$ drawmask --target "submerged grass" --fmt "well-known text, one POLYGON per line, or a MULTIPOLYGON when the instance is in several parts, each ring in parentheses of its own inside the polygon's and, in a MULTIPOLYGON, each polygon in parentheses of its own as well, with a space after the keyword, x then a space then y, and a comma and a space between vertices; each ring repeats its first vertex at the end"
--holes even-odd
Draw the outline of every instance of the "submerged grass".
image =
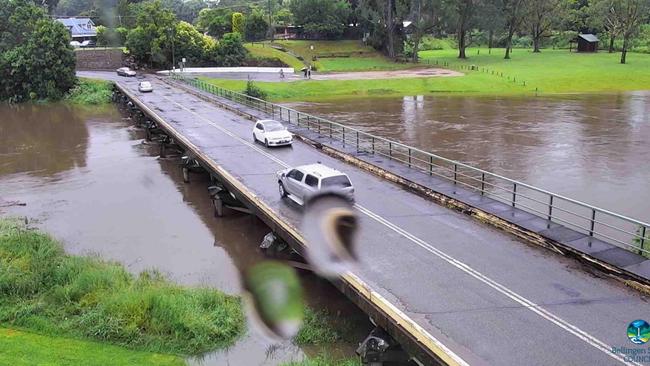
POLYGON ((66 256, 61 245, 48 235, 27 228, 17 220, 0 219, 0 324, 30 330, 49 335, 92 339, 140 350, 188 355, 196 354, 231 345, 244 331, 244 319, 239 299, 208 288, 184 288, 171 283, 155 272, 144 272, 136 277, 126 271, 123 266, 91 257, 66 256))
POLYGON ((342 339, 342 335, 341 330, 335 327, 335 319, 328 313, 322 310, 317 310, 307 307, 305 310, 305 315, 302 327, 294 339, 294 342, 299 345, 324 345, 336 343, 342 339))
POLYGON ((358 357, 348 358, 341 359, 330 356, 326 354, 321 354, 313 358, 309 358, 299 362, 294 362, 283 364, 283 366, 361 366, 361 362, 358 357))
POLYGON ((40 365, 67 365, 90 366, 119 365, 164 366, 180 366, 185 365, 184 360, 177 356, 130 350, 121 347, 68 338, 47 336, 14 329, 0 328, 0 364, 17 366, 40 365))
POLYGON ((112 88, 112 83, 108 81, 96 79, 84 78, 78 78, 78 83, 68 94, 65 99, 73 104, 90 105, 94 105, 107 104, 111 102, 112 88))

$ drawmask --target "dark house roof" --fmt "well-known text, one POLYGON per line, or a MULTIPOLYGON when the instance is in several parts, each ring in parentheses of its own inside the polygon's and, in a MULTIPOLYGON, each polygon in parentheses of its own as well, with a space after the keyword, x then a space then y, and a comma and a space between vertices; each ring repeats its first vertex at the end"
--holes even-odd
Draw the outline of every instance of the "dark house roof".
POLYGON ((599 39, 593 34, 579 34, 578 38, 579 37, 588 42, 599 42, 599 39))
POLYGON ((66 26, 70 32, 72 37, 81 37, 96 36, 96 31, 95 26, 93 22, 90 18, 60 18, 56 19, 66 26))

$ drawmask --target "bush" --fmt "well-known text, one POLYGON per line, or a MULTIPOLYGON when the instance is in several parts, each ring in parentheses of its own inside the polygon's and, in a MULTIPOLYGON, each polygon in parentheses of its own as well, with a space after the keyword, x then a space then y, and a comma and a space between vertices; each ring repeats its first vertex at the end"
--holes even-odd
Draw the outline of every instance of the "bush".
POLYGON ((232 33, 237 33, 241 35, 243 35, 245 30, 244 25, 244 17, 242 13, 237 12, 232 14, 232 33))
POLYGON ((185 288, 172 284, 155 272, 144 272, 135 277, 118 264, 91 257, 66 256, 60 244, 45 234, 25 228, 19 221, 2 219, 0 223, 0 322, 54 335, 73 337, 84 337, 148 351, 183 354, 196 354, 232 344, 243 332, 244 322, 239 299, 208 288, 185 288))
POLYGON ((431 36, 423 36, 420 42, 419 50, 423 51, 428 50, 437 50, 454 49, 456 48, 456 44, 454 39, 448 38, 443 39, 435 38, 431 36))
POLYGON ((246 89, 244 90, 244 94, 248 95, 248 96, 256 98, 265 100, 267 98, 267 94, 260 88, 256 85, 255 85, 253 81, 249 79, 246 85, 246 89))
POLYGON ((83 78, 80 78, 77 85, 69 91, 65 99, 75 104, 92 105, 106 104, 110 103, 112 95, 112 83, 104 80, 99 80, 83 78))

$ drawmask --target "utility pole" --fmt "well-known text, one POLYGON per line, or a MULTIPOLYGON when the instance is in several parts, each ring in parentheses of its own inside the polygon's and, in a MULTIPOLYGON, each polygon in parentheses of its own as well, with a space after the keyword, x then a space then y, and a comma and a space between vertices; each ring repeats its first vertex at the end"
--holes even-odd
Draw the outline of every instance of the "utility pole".
POLYGON ((168 28, 170 35, 171 33, 172 51, 172 66, 171 70, 175 70, 175 65, 176 67, 175 60, 175 51, 174 32, 174 28, 168 28))
POLYGON ((274 31, 272 23, 272 9, 271 0, 268 0, 268 28, 269 38, 272 42, 274 38, 274 31))

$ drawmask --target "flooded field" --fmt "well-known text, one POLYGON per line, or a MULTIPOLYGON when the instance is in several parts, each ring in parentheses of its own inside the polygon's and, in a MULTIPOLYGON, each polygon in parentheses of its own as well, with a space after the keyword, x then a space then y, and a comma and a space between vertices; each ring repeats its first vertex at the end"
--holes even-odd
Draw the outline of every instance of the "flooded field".
POLYGON ((325 103, 293 103, 292 107, 435 153, 444 157, 462 161, 481 168, 616 212, 646 221, 650 220, 650 91, 619 94, 591 95, 567 95, 548 97, 471 97, 451 96, 360 99, 341 100, 325 103))
MULTIPOLYGON (((200 175, 193 175, 190 185, 183 182, 178 158, 159 159, 157 144, 144 142, 144 132, 137 128, 112 105, 98 110, 56 104, 42 105, 0 106, 0 215, 11 215, 23 217, 63 242, 67 251, 75 254, 96 255, 122 263, 134 272, 155 268, 177 282, 188 285, 207 285, 236 295, 241 292, 239 272, 264 258, 259 245, 268 228, 255 217, 239 214, 216 219, 207 192, 208 178, 200 175)), ((192 365, 274 365, 293 360, 299 360, 320 350, 315 348, 301 348, 291 343, 269 344, 254 332, 249 333, 229 350, 216 352, 189 361, 192 365)), ((308 295, 308 301, 313 308, 326 308, 362 325, 367 326, 366 317, 330 284, 303 272, 302 279, 308 295)), ((356 344, 351 342, 333 346, 330 351, 351 355, 356 344)))

